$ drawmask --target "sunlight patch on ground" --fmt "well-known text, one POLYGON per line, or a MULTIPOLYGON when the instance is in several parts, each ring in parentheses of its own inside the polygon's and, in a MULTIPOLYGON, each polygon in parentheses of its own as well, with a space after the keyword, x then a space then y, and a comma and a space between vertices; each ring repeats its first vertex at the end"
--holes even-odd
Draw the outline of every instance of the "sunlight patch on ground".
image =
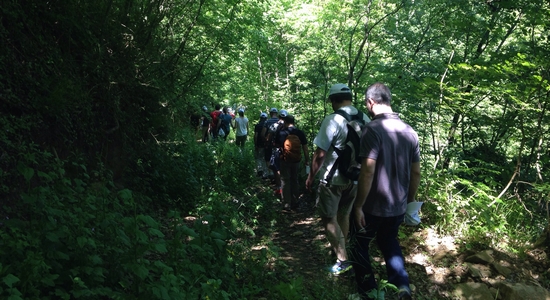
POLYGON ((420 253, 416 253, 411 257, 410 262, 425 266, 428 262, 428 257, 424 254, 420 253))
POLYGON ((442 284, 447 282, 447 278, 451 273, 449 269, 444 267, 436 267, 429 265, 431 266, 426 266, 426 272, 431 278, 434 282, 442 284))
POLYGON ((311 225, 318 222, 317 221, 315 218, 305 218, 307 219, 299 220, 293 223, 293 225, 311 225))
POLYGON ((259 251, 263 249, 267 249, 265 250, 269 249, 268 246, 264 245, 259 245, 257 246, 253 246, 251 249, 254 251, 259 251))
POLYGON ((438 252, 440 251, 444 251, 456 253, 457 248, 454 237, 450 236, 441 236, 435 232, 436 231, 430 228, 428 228, 420 233, 420 237, 423 239, 426 246, 429 250, 438 252))

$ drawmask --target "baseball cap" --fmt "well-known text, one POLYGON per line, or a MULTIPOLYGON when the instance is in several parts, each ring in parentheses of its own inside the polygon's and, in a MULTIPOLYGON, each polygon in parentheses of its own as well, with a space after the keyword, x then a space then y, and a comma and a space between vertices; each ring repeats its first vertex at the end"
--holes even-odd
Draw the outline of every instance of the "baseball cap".
POLYGON ((281 109, 279 113, 279 116, 283 118, 287 116, 288 114, 288 112, 286 110, 282 109, 281 109))
POLYGON ((346 85, 342 83, 337 83, 333 85, 332 85, 329 92, 329 99, 330 97, 330 96, 340 94, 347 94, 352 95, 351 89, 346 85))
POLYGON ((260 118, 267 118, 267 114, 263 112, 260 114, 260 118))
POLYGON ((204 106, 201 108, 205 111, 207 111, 208 110, 206 106, 204 106))
POLYGON ((243 110, 242 108, 238 110, 238 113, 244 113, 244 108, 243 110))
POLYGON ((277 108, 271 108, 269 112, 272 113, 277 113, 278 112, 277 108))

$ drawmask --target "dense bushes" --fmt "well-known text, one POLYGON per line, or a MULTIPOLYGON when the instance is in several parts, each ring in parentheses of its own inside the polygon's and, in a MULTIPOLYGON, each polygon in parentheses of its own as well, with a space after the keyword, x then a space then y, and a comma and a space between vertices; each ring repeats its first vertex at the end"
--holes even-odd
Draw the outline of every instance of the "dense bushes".
MULTIPOLYGON (((128 189, 118 189, 108 177, 93 171, 91 175, 84 165, 60 160, 45 152, 35 156, 40 165, 21 160, 14 176, 27 184, 28 189, 2 213, 0 258, 2 285, 0 289, 0 296, 15 299, 56 299, 83 298, 96 299, 102 296, 109 298, 172 299, 195 299, 208 297, 212 299, 246 298, 247 293, 256 293, 261 288, 249 280, 247 289, 238 288, 245 283, 239 281, 250 273, 264 274, 261 261, 266 261, 267 251, 251 261, 246 239, 238 238, 253 235, 258 214, 271 204, 262 195, 248 188, 253 179, 251 151, 242 151, 232 145, 220 144, 210 145, 188 144, 187 147, 162 146, 158 160, 150 164, 150 186, 143 191, 152 192, 159 191, 159 198, 147 199, 152 194, 136 193, 128 189), (182 201, 157 202, 178 198, 182 201), (192 220, 187 217, 188 211, 194 213, 192 220), (67 177, 67 169, 72 169, 71 177, 67 177)), ((144 172, 138 178, 148 178, 144 172)), ((264 275, 259 281, 269 279, 264 275)))

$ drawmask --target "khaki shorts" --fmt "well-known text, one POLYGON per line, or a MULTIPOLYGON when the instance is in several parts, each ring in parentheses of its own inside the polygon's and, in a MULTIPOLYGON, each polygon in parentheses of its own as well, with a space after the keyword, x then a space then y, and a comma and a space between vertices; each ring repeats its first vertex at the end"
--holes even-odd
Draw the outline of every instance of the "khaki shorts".
POLYGON ((349 215, 351 212, 357 191, 357 185, 352 183, 345 185, 330 185, 328 188, 325 183, 320 183, 318 189, 318 194, 316 206, 318 207, 319 214, 321 217, 330 218, 337 216, 337 214, 345 215, 349 215))

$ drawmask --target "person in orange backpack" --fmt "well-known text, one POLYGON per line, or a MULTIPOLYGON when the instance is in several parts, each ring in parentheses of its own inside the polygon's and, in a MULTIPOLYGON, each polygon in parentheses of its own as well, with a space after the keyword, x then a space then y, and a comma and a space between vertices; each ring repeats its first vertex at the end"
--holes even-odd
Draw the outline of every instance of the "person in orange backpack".
POLYGON ((295 127, 295 118, 291 115, 287 115, 283 118, 284 124, 276 133, 274 145, 280 149, 280 173, 282 194, 282 198, 285 210, 296 210, 299 206, 298 200, 299 194, 299 186, 298 176, 301 162, 303 157, 305 167, 309 165, 307 139, 305 133, 301 130, 295 127))

